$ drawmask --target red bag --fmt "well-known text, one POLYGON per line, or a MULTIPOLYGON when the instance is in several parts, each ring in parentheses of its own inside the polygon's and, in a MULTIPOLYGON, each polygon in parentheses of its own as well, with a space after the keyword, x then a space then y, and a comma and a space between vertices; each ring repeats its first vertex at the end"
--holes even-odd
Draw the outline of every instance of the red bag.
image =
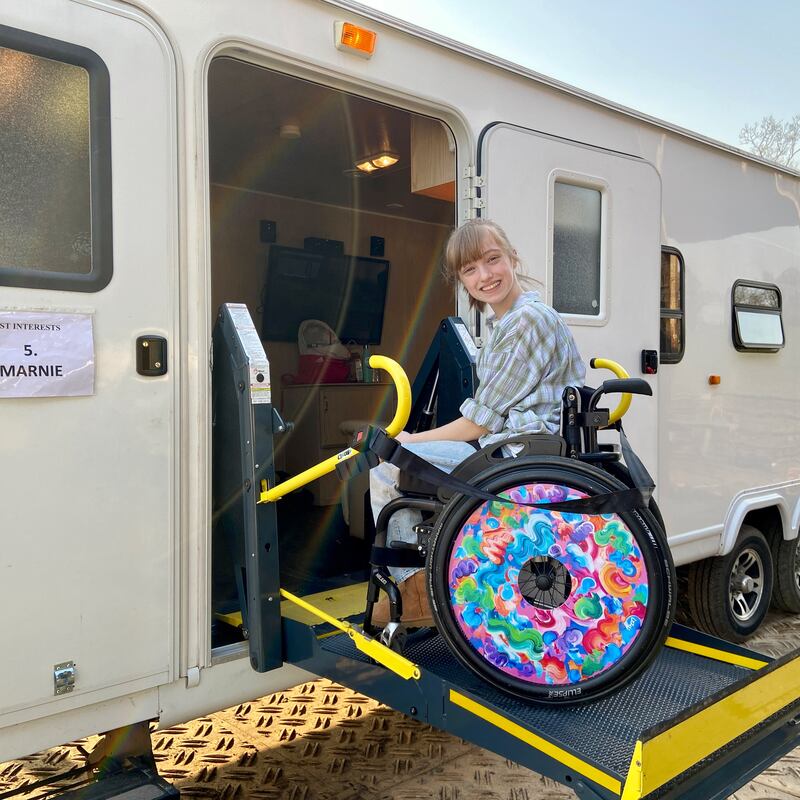
POLYGON ((298 372, 292 381, 299 384, 320 383, 342 383, 348 381, 349 371, 349 360, 329 356, 311 355, 299 355, 298 372))

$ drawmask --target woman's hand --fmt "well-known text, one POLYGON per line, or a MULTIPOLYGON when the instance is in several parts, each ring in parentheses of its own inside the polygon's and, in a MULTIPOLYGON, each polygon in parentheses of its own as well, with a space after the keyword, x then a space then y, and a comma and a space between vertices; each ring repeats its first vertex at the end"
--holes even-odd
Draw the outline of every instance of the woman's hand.
POLYGON ((394 437, 398 442, 402 443, 410 441, 413 439, 413 435, 405 431, 401 431, 394 437))

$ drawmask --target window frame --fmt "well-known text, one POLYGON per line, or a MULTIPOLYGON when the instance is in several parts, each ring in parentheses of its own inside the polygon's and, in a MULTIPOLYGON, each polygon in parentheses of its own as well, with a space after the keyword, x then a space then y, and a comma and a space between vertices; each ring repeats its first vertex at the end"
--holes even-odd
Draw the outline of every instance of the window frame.
POLYGON ((581 314, 570 312, 558 312, 564 320, 570 324, 590 326, 604 326, 609 322, 610 306, 608 266, 608 241, 610 206, 610 187, 607 181, 598 177, 567 170, 555 169, 550 173, 548 181, 548 213, 547 258, 547 301, 554 309, 555 257, 555 185, 561 183, 600 192, 600 254, 599 307, 597 315, 581 314))
MULTIPOLYGON (((680 266, 680 277, 679 281, 680 295, 680 309, 666 309, 659 304, 659 338, 660 336, 660 324, 662 319, 680 319, 680 348, 678 352, 665 355, 659 348, 659 364, 677 364, 684 358, 686 344, 685 299, 685 260, 682 253, 676 247, 662 245, 660 253, 677 256, 680 266)), ((659 260, 659 274, 661 269, 661 264, 659 260)), ((661 282, 659 278, 659 285, 661 290, 661 282)))
POLYGON ((763 353, 777 353, 786 346, 786 335, 782 317, 783 307, 781 289, 775 284, 745 279, 737 279, 734 283, 731 290, 731 334, 734 347, 738 352, 763 353), (781 327, 782 341, 781 345, 747 345, 741 339, 739 332, 738 320, 736 312, 738 308, 750 312, 766 314, 778 317, 781 327), (778 304, 777 310, 745 303, 735 303, 736 290, 740 285, 752 288, 773 290, 777 294, 778 304))
POLYGON ((89 77, 90 195, 91 253, 91 271, 85 274, 0 266, 0 286, 85 292, 97 292, 109 284, 113 273, 112 186, 111 143, 110 79, 107 67, 99 55, 88 48, 0 24, 0 46, 59 62, 85 68, 89 77))

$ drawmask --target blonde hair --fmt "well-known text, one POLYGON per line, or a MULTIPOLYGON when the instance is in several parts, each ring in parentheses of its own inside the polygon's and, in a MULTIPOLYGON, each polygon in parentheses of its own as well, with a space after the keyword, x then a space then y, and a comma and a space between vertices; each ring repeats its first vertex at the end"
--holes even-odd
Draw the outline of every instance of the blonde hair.
MULTIPOLYGON (((477 261, 483 254, 483 236, 486 231, 491 234, 500 250, 508 257, 516 271, 520 265, 520 261, 504 230, 495 221, 480 218, 468 220, 452 232, 445 246, 442 270, 445 280, 450 284, 456 283, 460 278, 460 271, 464 265, 477 261)), ((477 307, 481 312, 486 304, 469 295, 470 308, 477 307)))

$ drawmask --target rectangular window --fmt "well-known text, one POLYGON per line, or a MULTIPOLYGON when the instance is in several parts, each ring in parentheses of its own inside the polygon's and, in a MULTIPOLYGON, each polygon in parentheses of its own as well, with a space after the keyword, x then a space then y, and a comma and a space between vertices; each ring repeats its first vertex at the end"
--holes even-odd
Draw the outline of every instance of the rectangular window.
POLYGON ((97 54, 77 46, 0 25, 0 175, 0 220, 0 285, 95 291, 106 285, 111 275, 109 83, 107 70, 97 54))
POLYGON ((782 303, 780 290, 774 285, 748 281, 737 281, 734 285, 732 295, 732 329, 734 347, 739 351, 775 352, 784 346, 785 342, 782 321, 782 303))
POLYGON ((663 247, 661 254, 661 289, 660 312, 660 362, 666 364, 679 362, 683 356, 685 331, 684 310, 684 262, 680 252, 672 248, 663 247))
POLYGON ((602 193, 596 189, 556 181, 554 187, 553 292, 553 307, 563 314, 574 314, 590 316, 600 316, 601 266, 601 221, 602 193))

